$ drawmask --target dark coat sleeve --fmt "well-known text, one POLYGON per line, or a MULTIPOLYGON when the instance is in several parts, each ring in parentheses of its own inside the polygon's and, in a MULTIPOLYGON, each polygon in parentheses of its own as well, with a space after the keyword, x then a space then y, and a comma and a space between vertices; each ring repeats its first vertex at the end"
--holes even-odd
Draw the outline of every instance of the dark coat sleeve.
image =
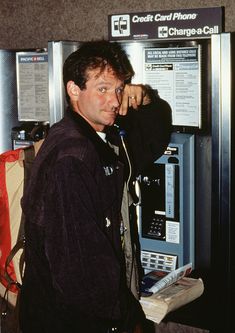
POLYGON ((172 129, 172 114, 170 106, 166 101, 154 95, 151 103, 147 105, 139 107, 139 110, 130 109, 126 117, 119 118, 120 127, 123 127, 126 131, 126 139, 128 144, 135 169, 135 174, 138 175, 148 167, 152 163, 163 154, 169 142, 172 129))

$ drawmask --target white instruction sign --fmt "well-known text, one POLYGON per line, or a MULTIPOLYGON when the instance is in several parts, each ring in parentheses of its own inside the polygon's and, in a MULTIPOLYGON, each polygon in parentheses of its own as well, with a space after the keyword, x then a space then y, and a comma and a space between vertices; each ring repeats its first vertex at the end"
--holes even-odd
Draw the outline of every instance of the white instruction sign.
POLYGON ((179 244, 180 242, 180 223, 178 222, 170 221, 166 221, 166 242, 174 243, 179 244))
POLYGON ((160 97, 166 100, 170 105, 172 109, 172 115, 173 125, 178 126, 184 126, 197 127, 201 128, 201 86, 200 63, 200 45, 193 47, 156 48, 148 48, 144 49, 144 72, 143 77, 144 83, 149 85, 158 91, 160 97))
POLYGON ((49 108, 48 75, 48 53, 17 52, 17 84, 18 106, 18 117, 20 121, 49 121, 49 108))

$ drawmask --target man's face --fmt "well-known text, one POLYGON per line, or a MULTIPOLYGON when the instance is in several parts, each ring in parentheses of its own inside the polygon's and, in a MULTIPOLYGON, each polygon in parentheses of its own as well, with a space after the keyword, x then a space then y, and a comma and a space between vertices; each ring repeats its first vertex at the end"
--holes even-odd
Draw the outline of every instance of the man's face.
POLYGON ((75 111, 79 113, 83 117, 87 120, 90 125, 97 131, 103 131, 104 127, 113 125, 114 122, 119 111, 122 99, 124 87, 124 82, 118 79, 114 73, 111 68, 107 67, 101 74, 99 69, 88 70, 88 79, 86 83, 86 88, 82 90, 76 86, 78 89, 78 96, 75 103, 72 102, 75 111))

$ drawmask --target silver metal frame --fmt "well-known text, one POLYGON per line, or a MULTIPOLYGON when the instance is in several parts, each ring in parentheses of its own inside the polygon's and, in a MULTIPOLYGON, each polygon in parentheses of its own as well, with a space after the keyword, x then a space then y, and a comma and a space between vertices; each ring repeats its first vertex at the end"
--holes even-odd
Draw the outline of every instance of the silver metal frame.
POLYGON ((223 312, 220 316, 225 316, 221 320, 228 325, 231 320, 230 312, 231 300, 231 235, 232 215, 232 204, 231 200, 232 182, 232 88, 232 50, 231 33, 223 33, 221 34, 212 36, 211 52, 212 56, 211 62, 212 68, 212 225, 212 244, 214 245, 212 249, 212 265, 215 275, 218 271, 222 272, 219 283, 222 287, 216 296, 217 300, 220 304, 220 309, 223 308, 223 312))
POLYGON ((223 237, 222 230, 230 225, 231 195, 231 123, 231 75, 231 34, 225 32, 224 34, 212 36, 212 118, 212 161, 213 165, 212 172, 212 181, 213 199, 214 209, 218 211, 212 218, 217 220, 218 227, 221 228, 219 238, 223 237))
POLYGON ((50 121, 50 125, 52 125, 60 120, 63 116, 66 105, 64 88, 63 81, 63 64, 68 55, 75 51, 79 47, 79 42, 65 41, 49 41, 48 44, 48 54, 49 88, 49 103, 50 121))
POLYGON ((12 128, 19 125, 17 109, 17 100, 16 77, 16 55, 15 51, 0 50, 0 109, 0 153, 12 149, 12 145, 11 134, 12 128))

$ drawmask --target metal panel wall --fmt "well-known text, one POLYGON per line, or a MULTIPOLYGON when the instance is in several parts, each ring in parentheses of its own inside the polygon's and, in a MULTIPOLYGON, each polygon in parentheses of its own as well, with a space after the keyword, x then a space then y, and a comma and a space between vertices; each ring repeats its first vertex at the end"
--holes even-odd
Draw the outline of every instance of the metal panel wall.
POLYGON ((13 126, 18 126, 17 101, 16 75, 16 60, 14 51, 0 50, 0 153, 1 153, 7 150, 12 149, 11 130, 13 126))
POLYGON ((231 256, 232 252, 231 245, 231 227, 233 222, 232 211, 232 202, 231 198, 232 188, 232 58, 232 36, 228 33, 212 36, 212 164, 213 166, 212 173, 212 261, 213 275, 216 280, 214 287, 214 304, 217 304, 214 310, 216 330, 230 331, 232 320, 231 303, 232 305, 231 256), (219 271, 219 281, 216 277, 219 271))
POLYGON ((48 44, 48 59, 49 81, 49 103, 50 121, 50 125, 52 125, 63 117, 66 104, 64 88, 63 81, 63 64, 67 57, 78 48, 80 42, 64 41, 49 41, 48 44))

